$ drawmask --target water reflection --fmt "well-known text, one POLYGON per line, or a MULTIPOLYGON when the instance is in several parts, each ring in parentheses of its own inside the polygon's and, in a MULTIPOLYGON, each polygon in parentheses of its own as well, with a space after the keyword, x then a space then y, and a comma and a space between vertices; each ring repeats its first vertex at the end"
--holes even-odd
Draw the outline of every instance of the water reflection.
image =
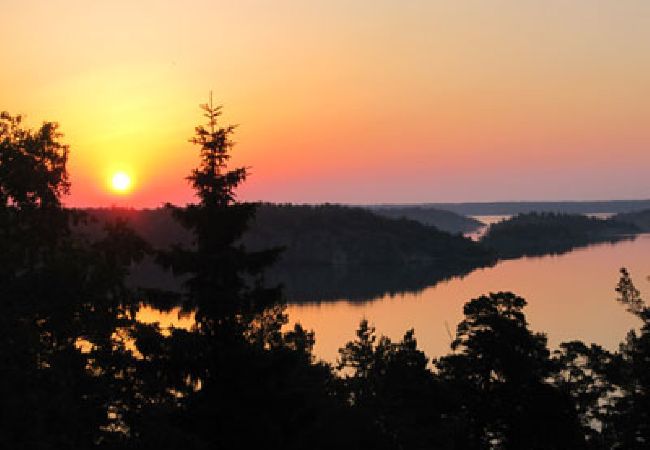
MULTIPOLYGON (((650 233, 631 241, 625 241, 614 244, 601 244, 575 250, 560 256, 547 256, 503 261, 490 268, 479 269, 462 278, 453 278, 424 289, 397 291, 390 291, 373 302, 351 302, 343 284, 338 284, 331 293, 341 292, 339 302, 291 304, 288 309, 290 320, 299 322, 316 332, 316 354, 327 361, 335 361, 338 347, 354 337, 354 332, 360 320, 366 318, 373 322, 380 332, 396 339, 400 337, 406 329, 415 328, 419 344, 429 356, 436 357, 448 353, 450 339, 448 330, 453 332, 462 315, 462 306, 469 299, 491 291, 510 290, 526 298, 529 304, 526 310, 529 322, 534 330, 548 332, 551 347, 571 339, 596 342, 614 350, 630 328, 637 326, 637 320, 615 302, 614 288, 618 280, 618 270, 622 265, 629 268, 645 298, 650 298, 650 286, 645 278, 650 272, 650 233)), ((372 274, 366 273, 367 280, 373 280, 372 274)), ((382 283, 379 276, 373 281, 382 283)))
POLYGON ((267 276, 270 284, 282 284, 286 298, 292 303, 320 303, 344 301, 359 304, 383 298, 407 294, 418 294, 430 286, 455 277, 461 278, 476 268, 470 267, 442 270, 434 266, 413 264, 406 266, 321 266, 278 269, 270 271, 267 276))
POLYGON ((472 218, 478 220, 485 225, 473 231, 464 234, 465 237, 469 238, 474 241, 478 241, 486 234, 488 230, 490 225, 506 220, 513 215, 484 215, 480 216, 469 216, 472 218))

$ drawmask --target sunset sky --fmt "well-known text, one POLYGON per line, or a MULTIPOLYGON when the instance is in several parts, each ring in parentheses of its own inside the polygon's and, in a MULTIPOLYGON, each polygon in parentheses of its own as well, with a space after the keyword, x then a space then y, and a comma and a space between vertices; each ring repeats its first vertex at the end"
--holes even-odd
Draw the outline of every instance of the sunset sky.
POLYGON ((224 123, 238 124, 233 163, 250 166, 252 175, 239 194, 245 200, 349 203, 650 198, 650 0, 338 1, 142 1, 0 0, 0 39, 3 44, 0 72, 0 110, 24 114, 31 126, 46 120, 58 121, 71 148, 69 169, 74 189, 65 203, 76 206, 101 205, 157 206, 167 201, 182 203, 192 199, 184 178, 197 162, 197 149, 187 142, 202 117, 197 105, 206 101, 209 90, 224 108, 224 123), (132 185, 122 194, 111 190, 111 180, 119 171, 130 175, 132 185))

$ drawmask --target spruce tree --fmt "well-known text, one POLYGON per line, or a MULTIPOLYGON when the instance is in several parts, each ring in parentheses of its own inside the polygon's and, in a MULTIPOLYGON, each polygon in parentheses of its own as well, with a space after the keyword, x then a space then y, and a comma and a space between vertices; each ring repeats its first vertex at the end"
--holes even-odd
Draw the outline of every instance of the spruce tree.
POLYGON ((187 278, 184 305, 188 310, 194 310, 203 332, 210 333, 220 324, 226 323, 244 325, 257 313, 280 301, 280 290, 273 288, 265 288, 262 283, 264 269, 274 262, 278 254, 277 249, 255 252, 248 252, 239 241, 255 214, 256 204, 237 201, 236 189, 246 179, 248 172, 245 167, 229 168, 228 163, 233 145, 232 136, 236 126, 222 126, 217 123, 222 107, 213 105, 210 97, 210 103, 201 105, 208 124, 195 127, 195 136, 189 141, 199 147, 200 163, 192 172, 188 179, 199 201, 182 208, 170 206, 177 220, 194 234, 194 244, 192 248, 175 247, 169 252, 162 252, 159 260, 176 274, 187 278))
MULTIPOLYGON (((194 235, 193 245, 160 252, 159 262, 187 280, 179 300, 183 310, 194 313, 197 325, 191 330, 175 330, 160 349, 167 349, 167 357, 155 352, 148 356, 164 365, 167 385, 181 400, 182 408, 172 412, 168 432, 192 440, 197 448, 248 448, 256 442, 284 444, 300 437, 302 432, 297 427, 301 420, 312 420, 316 403, 329 401, 325 386, 331 375, 328 366, 312 363, 313 335, 297 326, 288 334, 281 329, 287 323, 280 287, 267 287, 264 282, 264 270, 278 257, 279 249, 250 252, 239 241, 254 216, 257 205, 238 201, 236 191, 248 174, 245 167, 229 168, 235 126, 222 126, 217 122, 222 110, 210 103, 201 105, 208 124, 196 127, 191 143, 199 147, 200 163, 188 178, 199 200, 182 208, 169 205, 175 218, 194 235), (301 417, 307 407, 311 413, 306 418, 301 417), (247 443, 240 442, 245 435, 247 443)), ((145 440, 157 439, 154 430, 145 440)))

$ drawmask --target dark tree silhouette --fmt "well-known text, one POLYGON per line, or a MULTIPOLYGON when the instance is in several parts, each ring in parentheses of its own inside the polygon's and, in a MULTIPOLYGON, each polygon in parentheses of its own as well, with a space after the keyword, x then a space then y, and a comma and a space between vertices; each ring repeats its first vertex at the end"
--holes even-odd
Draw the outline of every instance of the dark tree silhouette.
POLYGON ((579 341, 572 341, 561 344, 555 355, 559 369, 553 376, 553 384, 570 396, 581 421, 583 431, 589 448, 600 449, 612 448, 616 444, 615 437, 616 431, 612 426, 613 422, 617 420, 618 416, 617 410, 618 396, 622 389, 622 360, 621 355, 612 353, 595 344, 588 346, 579 341))
POLYGON ((12 116, 6 112, 1 112, 0 120, 0 203, 6 206, 11 205, 21 209, 39 207, 60 207, 60 197, 69 191, 68 174, 66 168, 69 148, 59 140, 62 136, 58 131, 58 123, 46 122, 36 131, 22 127, 22 116, 12 116))
POLYGON ((584 443, 577 416, 568 396, 548 382, 555 370, 544 335, 533 333, 529 330, 522 310, 526 303, 524 299, 508 292, 499 292, 471 300, 464 307, 465 319, 458 325, 456 337, 452 344, 453 354, 442 358, 437 365, 442 378, 453 385, 459 393, 461 401, 461 414, 467 414, 467 424, 465 448, 521 448, 548 449, 581 448, 584 443))
POLYGON ((176 247, 169 252, 161 252, 160 261, 179 275, 188 275, 185 308, 196 309, 198 322, 204 327, 216 327, 218 322, 238 323, 248 326, 254 314, 280 301, 280 290, 272 288, 268 289, 261 285, 263 270, 277 258, 278 253, 276 249, 249 252, 238 242, 255 212, 256 204, 236 202, 236 188, 245 180, 247 173, 245 168, 229 169, 227 165, 233 143, 230 137, 234 131, 234 126, 221 127, 216 124, 222 108, 206 104, 201 106, 208 121, 207 127, 201 126, 196 127, 196 136, 190 141, 200 147, 200 164, 188 178, 198 197, 199 203, 182 208, 169 206, 178 221, 193 233, 194 239, 192 248, 176 247))
POLYGON ((126 431, 124 417, 136 396, 128 372, 131 361, 129 353, 115 338, 115 331, 129 328, 129 306, 133 300, 122 282, 129 265, 143 255, 147 245, 121 224, 108 226, 101 240, 94 243, 73 236, 71 224, 83 218, 61 207, 61 196, 68 192, 67 169, 68 147, 61 142, 57 124, 45 123, 36 131, 23 128, 21 118, 2 113, 0 117, 0 257, 2 264, 0 275, 0 351, 4 367, 0 374, 0 448, 55 448, 84 449, 99 445, 108 446, 123 439, 126 431))
MULTIPOLYGON (((159 342, 145 358, 159 363, 166 382, 162 384, 181 406, 168 417, 166 444, 174 440, 189 448, 248 448, 265 445, 275 448, 333 447, 335 438, 328 430, 330 426, 346 430, 345 407, 331 393, 332 375, 330 366, 315 362, 312 354, 313 336, 297 325, 290 333, 282 330, 287 321, 279 287, 266 287, 263 272, 277 257, 279 249, 248 251, 239 241, 254 213, 257 205, 236 201, 236 188, 246 179, 246 168, 229 169, 228 163, 234 126, 221 127, 217 123, 221 108, 202 104, 208 123, 206 127, 198 126, 192 142, 200 147, 200 164, 188 178, 198 196, 198 202, 184 208, 170 207, 178 221, 194 235, 192 245, 159 252, 159 261, 175 273, 186 277, 185 289, 178 299, 184 310, 194 312, 197 324, 193 330, 176 330, 167 338, 149 339, 154 343, 159 342)), ((142 439, 160 439, 159 427, 149 426, 149 433, 142 439)), ((169 399, 159 403, 169 405, 169 399)))
POLYGON ((56 123, 46 122, 37 131, 22 127, 22 116, 12 116, 4 111, 0 115, 0 240, 2 247, 0 254, 0 261, 4 270, 0 276, 0 282, 9 279, 24 267, 36 264, 42 259, 46 249, 53 245, 67 234, 68 215, 61 207, 60 197, 69 191, 68 175, 66 168, 69 147, 60 141, 61 136, 56 123))
POLYGON ((423 448, 453 448, 456 428, 455 417, 451 417, 453 396, 428 367, 428 359, 418 347, 413 330, 408 330, 400 342, 394 343, 384 336, 377 338, 374 328, 363 319, 356 333, 358 337, 339 350, 340 356, 338 367, 344 373, 340 382, 342 391, 355 412, 372 424, 384 443, 392 448, 418 449, 423 448))
POLYGON ((607 424, 610 432, 609 442, 618 448, 631 449, 638 449, 647 448, 650 441, 650 310, 642 298, 627 269, 622 268, 620 280, 616 288, 618 302, 622 303, 628 311, 638 317, 641 321, 641 327, 639 332, 633 330, 629 332, 625 342, 621 344, 620 355, 622 359, 622 366, 619 371, 613 371, 614 376, 610 378, 610 383, 615 386, 620 386, 623 395, 615 396, 612 401, 615 406, 615 413, 610 417, 611 423, 607 424))

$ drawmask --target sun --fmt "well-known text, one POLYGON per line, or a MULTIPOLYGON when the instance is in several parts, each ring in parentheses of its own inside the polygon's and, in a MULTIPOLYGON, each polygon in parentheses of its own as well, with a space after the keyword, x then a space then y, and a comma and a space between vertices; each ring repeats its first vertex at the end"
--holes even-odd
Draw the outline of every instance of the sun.
POLYGON ((124 193, 128 192, 132 185, 132 179, 126 172, 120 171, 115 173, 114 173, 111 179, 111 187, 115 192, 124 193))

